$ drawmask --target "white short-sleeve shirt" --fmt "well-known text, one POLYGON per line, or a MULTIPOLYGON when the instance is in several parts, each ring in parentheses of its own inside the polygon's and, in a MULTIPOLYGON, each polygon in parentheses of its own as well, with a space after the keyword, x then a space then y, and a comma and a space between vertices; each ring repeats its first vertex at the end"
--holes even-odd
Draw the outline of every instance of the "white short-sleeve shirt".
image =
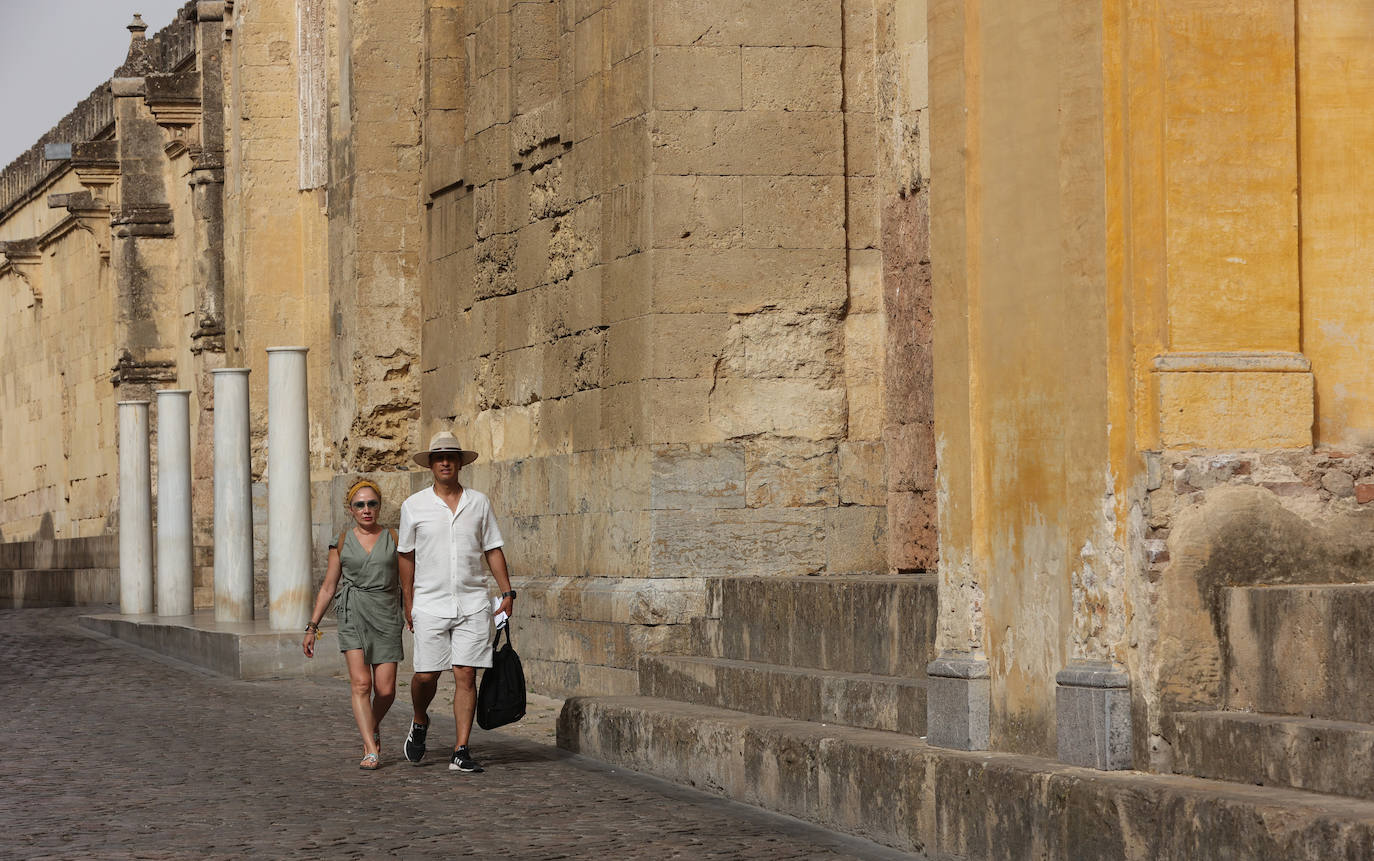
POLYGON ((431 486, 408 497, 401 505, 397 547, 399 552, 415 551, 414 610, 438 617, 459 618, 489 609, 483 559, 486 551, 503 546, 503 540, 487 497, 479 491, 464 487, 456 510, 451 510, 431 486))

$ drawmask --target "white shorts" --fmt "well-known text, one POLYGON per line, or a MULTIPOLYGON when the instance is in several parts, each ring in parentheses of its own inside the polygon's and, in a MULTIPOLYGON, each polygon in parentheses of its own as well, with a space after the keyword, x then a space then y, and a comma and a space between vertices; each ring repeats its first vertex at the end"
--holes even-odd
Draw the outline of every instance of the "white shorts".
POLYGON ((466 617, 450 618, 432 616, 419 611, 413 611, 413 666, 415 672, 434 672, 445 671, 455 666, 488 668, 492 662, 492 647, 489 639, 490 611, 484 610, 466 617))

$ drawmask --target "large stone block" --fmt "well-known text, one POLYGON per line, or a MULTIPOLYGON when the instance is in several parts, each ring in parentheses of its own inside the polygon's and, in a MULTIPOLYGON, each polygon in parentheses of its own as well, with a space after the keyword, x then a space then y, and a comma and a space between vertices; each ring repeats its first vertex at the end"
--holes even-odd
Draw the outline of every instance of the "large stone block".
POLYGON ((710 392, 710 424, 727 438, 760 434, 771 434, 815 441, 841 438, 845 430, 845 391, 812 380, 727 378, 716 381, 710 392))
POLYGON ((887 514, 885 506, 848 506, 826 509, 827 574, 878 574, 888 571, 887 544, 887 514))
POLYGON ((838 457, 833 442, 780 439, 766 437, 748 443, 745 449, 747 453, 745 484, 747 503, 749 508, 790 508, 816 506, 835 506, 838 502, 838 457))
POLYGON ((846 231, 845 198, 845 181, 839 176, 816 177, 812 176, 750 176, 743 179, 744 242, 749 248, 844 248, 846 231))
POLYGON ((843 250, 656 249, 651 256, 652 282, 638 282, 645 294, 638 298, 651 300, 654 310, 672 313, 722 312, 748 315, 767 307, 803 311, 839 310, 846 297, 843 250))
POLYGON ((883 443, 874 441, 840 442, 838 446, 839 484, 839 501, 841 505, 885 506, 887 502, 886 459, 883 443))
POLYGON ((651 517, 652 539, 650 557, 651 569, 656 576, 698 577, 742 574, 759 575, 805 574, 822 571, 824 567, 824 524, 819 512, 812 510, 783 511, 735 509, 710 511, 653 511, 651 517))
POLYGON ((899 570, 934 570, 938 561, 938 527, 935 493, 925 491, 909 492, 889 492, 887 502, 889 550, 889 565, 899 570))
POLYGON ((655 509, 728 509, 745 507, 745 455, 742 446, 729 444, 703 445, 677 445, 653 446, 651 486, 651 507, 655 509))
MULTIPOLYGON (((748 110, 821 111, 839 111, 844 94, 841 76, 841 53, 839 49, 822 47, 744 47, 741 56, 743 107, 748 110)), ((863 110, 863 105, 851 105, 852 109, 863 110)))
POLYGON ((838 112, 736 111, 674 111, 658 110, 653 115, 652 137, 655 163, 660 173, 684 175, 789 175, 834 176, 843 174, 843 125, 838 112), (770 141, 770 146, 760 146, 759 141, 770 141))
POLYGON ((741 84, 741 49, 737 46, 720 47, 698 46, 671 47, 657 47, 653 51, 653 107, 660 110, 739 110, 743 107, 741 84))
POLYGON ((740 248, 744 242, 742 177, 687 176, 654 176, 652 182, 653 248, 693 247, 740 248))

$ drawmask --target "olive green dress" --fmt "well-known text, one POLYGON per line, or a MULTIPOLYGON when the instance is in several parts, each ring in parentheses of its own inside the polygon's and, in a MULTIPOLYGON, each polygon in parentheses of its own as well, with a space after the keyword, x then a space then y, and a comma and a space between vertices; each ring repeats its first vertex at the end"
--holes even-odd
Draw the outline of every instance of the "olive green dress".
POLYGON ((365 662, 370 665, 391 662, 400 662, 403 658, 402 638, 403 622, 397 562, 397 547, 389 528, 381 532, 370 553, 365 551, 351 528, 347 531, 340 549, 341 577, 335 604, 340 652, 362 648, 365 662))

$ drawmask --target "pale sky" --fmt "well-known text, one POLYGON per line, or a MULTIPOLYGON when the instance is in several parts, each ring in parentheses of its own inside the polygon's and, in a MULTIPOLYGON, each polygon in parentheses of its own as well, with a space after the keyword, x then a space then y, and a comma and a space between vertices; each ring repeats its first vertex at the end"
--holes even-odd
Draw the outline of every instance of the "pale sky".
POLYGON ((125 29, 138 11, 149 28, 149 37, 172 21, 185 0, 0 0, 0 170, 33 144, 118 67, 126 57, 130 33, 125 29))

